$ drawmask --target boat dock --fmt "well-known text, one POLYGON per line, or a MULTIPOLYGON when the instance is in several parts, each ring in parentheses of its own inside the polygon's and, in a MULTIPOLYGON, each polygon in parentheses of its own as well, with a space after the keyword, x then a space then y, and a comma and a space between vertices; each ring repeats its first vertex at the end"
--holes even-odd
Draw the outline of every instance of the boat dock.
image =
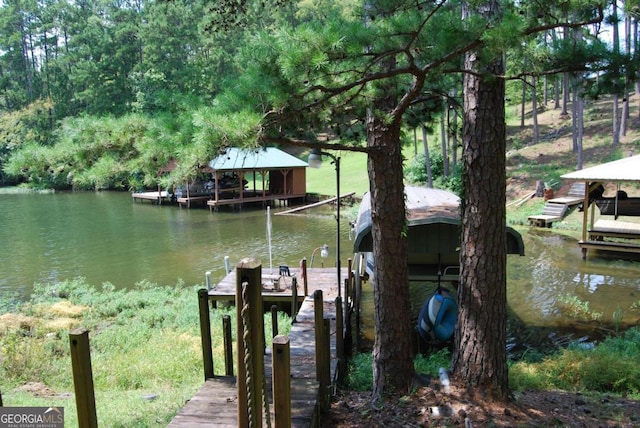
POLYGON ((171 195, 166 191, 150 191, 148 192, 136 192, 132 193, 132 198, 134 202, 148 200, 157 204, 161 204, 165 201, 171 201, 171 195))
MULTIPOLYGON (((277 274, 270 274, 268 268, 262 272, 262 288, 261 293, 264 306, 296 300, 301 303, 288 337, 290 362, 290 427, 318 427, 322 396, 321 391, 326 389, 326 397, 339 374, 338 355, 344 352, 342 335, 336 333, 344 330, 341 307, 339 311, 335 303, 342 300, 337 298, 338 294, 336 268, 307 268, 304 264, 299 268, 287 271, 278 269, 277 274), (318 355, 316 348, 316 320, 322 318, 327 337, 321 343, 329 345, 328 360, 329 383, 320 379, 318 355), (297 288, 291 287, 297 283, 297 288)), ((214 427, 237 427, 239 415, 239 393, 235 376, 215 376, 206 378, 203 386, 185 405, 167 427, 174 428, 201 426, 214 427)), ((235 302, 236 290, 236 270, 232 270, 223 280, 206 292, 207 309, 221 302, 235 302)), ((272 349, 265 349, 264 368, 266 384, 265 395, 269 404, 269 412, 272 422, 276 418, 272 384, 272 349)), ((341 271, 342 278, 347 278, 347 268, 341 271)), ((205 374, 207 364, 205 356, 205 374)))

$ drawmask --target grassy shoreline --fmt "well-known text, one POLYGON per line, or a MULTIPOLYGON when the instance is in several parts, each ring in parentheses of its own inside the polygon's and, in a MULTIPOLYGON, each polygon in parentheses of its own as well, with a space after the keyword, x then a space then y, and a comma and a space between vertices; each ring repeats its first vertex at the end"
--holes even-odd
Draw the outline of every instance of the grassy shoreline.
MULTIPOLYGON (((69 353, 68 330, 81 326, 89 330, 98 422, 100 426, 119 427, 165 427, 180 408, 202 386, 203 372, 199 327, 197 290, 202 286, 179 284, 170 287, 141 282, 132 290, 117 290, 108 283, 99 288, 86 284, 82 278, 53 285, 39 285, 30 301, 12 305, 7 302, 0 304, 0 388, 5 406, 64 406, 66 426, 78 426, 69 353)), ((222 316, 229 315, 235 325, 234 308, 219 308, 212 312, 212 336, 216 374, 224 374, 222 316)), ((278 331, 287 332, 290 327, 288 317, 280 315, 278 331)), ((271 326, 270 321, 265 323, 268 338, 271 326)))

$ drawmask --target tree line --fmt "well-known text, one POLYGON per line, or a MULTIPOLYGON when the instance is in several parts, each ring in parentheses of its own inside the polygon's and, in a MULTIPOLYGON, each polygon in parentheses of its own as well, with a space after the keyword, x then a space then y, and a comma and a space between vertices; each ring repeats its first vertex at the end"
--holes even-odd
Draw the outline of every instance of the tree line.
MULTIPOLYGON (((137 150, 118 159, 133 175, 106 168, 87 174, 91 165, 71 159, 55 151, 45 154, 52 162, 33 157, 35 149, 60 144, 72 130, 76 139, 92 132, 86 118, 116 118, 118 127, 131 128, 130 122, 143 117, 156 125, 143 133, 154 139, 153 133, 170 134, 178 147, 195 143, 194 122, 214 103, 226 103, 220 110, 239 108, 244 101, 261 113, 270 107, 240 90, 230 99, 228 88, 239 88, 263 59, 270 57, 269 52, 254 50, 256 30, 305 25, 337 13, 351 13, 356 2, 235 1, 223 2, 189 1, 52 1, 8 0, 0 8, 0 128, 0 161, 2 182, 30 181, 56 187, 102 188, 133 188, 151 184, 156 178, 152 170, 167 158, 137 150), (157 160, 152 165, 139 160, 142 156, 157 160), (17 153, 25 145, 28 153, 17 153), (10 166, 6 163, 17 154, 10 166), (67 164, 63 169, 55 162, 67 164)), ((580 14, 589 7, 590 1, 567 2, 551 6, 537 2, 511 5, 518 19, 508 31, 518 34, 518 26, 534 23, 542 30, 520 35, 507 51, 507 99, 522 102, 522 119, 529 108, 534 114, 534 140, 537 136, 535 116, 540 100, 566 112, 579 107, 583 98, 614 94, 612 141, 614 145, 625 131, 628 118, 628 92, 635 89, 638 45, 637 1, 603 3, 603 20, 579 26, 553 25, 560 19, 583 22, 580 14)), ((450 173, 448 162, 456 163, 458 139, 461 125, 461 79, 450 72, 438 78, 434 75, 426 85, 431 93, 412 105, 404 120, 409 128, 422 129, 425 138, 440 122, 441 141, 453 140, 442 148, 446 174, 450 173)), ((365 135, 361 125, 347 117, 336 117, 332 129, 342 140, 361 142, 365 135)), ((440 31, 432 33, 428 44, 448 45, 455 39, 455 27, 446 22, 440 31)), ((580 154, 579 115, 574 111, 574 150, 580 154)), ((291 82, 264 82, 266 92, 270 84, 282 84, 284 88, 291 82)), ((165 146, 149 150, 167 154, 165 146)), ((194 173, 192 165, 180 174, 194 173)), ((138 140, 137 136, 124 135, 120 138, 138 140)), ((183 155, 172 150, 171 157, 183 155)), ((424 10, 419 1, 415 10, 424 10)))
MULTIPOLYGON (((624 103, 636 80, 637 1, 568 0, 564 2, 488 0, 310 0, 292 1, 222 0, 214 2, 180 1, 132 2, 45 2, 7 1, 0 11, 0 87, 3 109, 0 158, 6 180, 100 188, 125 187, 156 182, 157 171, 172 158, 179 166, 172 179, 193 175, 203 163, 230 146, 257 147, 267 144, 293 145, 326 150, 354 150, 367 153, 371 194, 374 249, 374 306, 376 333, 374 348, 374 397, 382 398, 386 390, 408 390, 413 372, 409 326, 402 144, 407 130, 432 128, 436 120, 448 117, 444 134, 454 136, 452 154, 460 148, 462 168, 461 278, 457 296, 460 308, 452 367, 455 380, 500 399, 509 398, 506 356, 505 153, 506 149, 505 98, 510 97, 535 106, 552 92, 563 108, 573 108, 575 147, 580 160, 580 103, 586 97, 609 93, 624 103), (624 17, 628 46, 621 50, 617 30, 624 17), (602 38, 604 30, 613 31, 612 44, 602 38)), ((623 127, 614 119, 613 142, 623 127)))

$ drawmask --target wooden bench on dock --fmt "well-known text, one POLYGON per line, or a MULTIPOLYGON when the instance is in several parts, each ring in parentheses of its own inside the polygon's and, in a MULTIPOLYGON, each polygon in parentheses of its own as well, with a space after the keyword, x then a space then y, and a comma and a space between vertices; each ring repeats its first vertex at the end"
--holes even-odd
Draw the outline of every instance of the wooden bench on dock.
POLYGON ((553 222, 562 220, 566 214, 568 210, 569 206, 567 204, 555 203, 548 201, 545 205, 544 210, 542 214, 538 215, 529 216, 528 219, 530 225, 541 227, 551 227, 553 222))

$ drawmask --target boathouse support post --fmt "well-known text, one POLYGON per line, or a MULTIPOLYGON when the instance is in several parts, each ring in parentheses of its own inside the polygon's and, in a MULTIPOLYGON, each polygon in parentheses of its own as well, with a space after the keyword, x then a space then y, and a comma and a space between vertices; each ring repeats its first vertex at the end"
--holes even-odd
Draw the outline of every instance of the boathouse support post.
POLYGON ((223 315, 222 319, 223 323, 223 340, 224 344, 225 366, 225 374, 228 376, 233 376, 233 353, 232 346, 233 348, 231 318, 229 315, 223 315))
POLYGON ((261 283, 262 269, 260 261, 253 258, 244 258, 236 265, 236 286, 237 342, 238 374, 237 378, 238 406, 238 427, 243 428, 251 426, 262 427, 263 384, 264 378, 264 325, 262 296, 261 291, 262 287, 261 283))
POLYGON ((80 327, 69 332, 71 360, 77 411, 78 423, 79 428, 97 428, 97 418, 90 352, 89 335, 89 330, 80 327))
POLYGON ((208 291, 205 289, 199 289, 198 292, 199 312, 199 316, 201 339, 202 350, 204 369, 204 375, 205 381, 210 378, 214 378, 214 367, 212 349, 210 318, 208 303, 208 291))
POLYGON ((289 337, 284 335, 276 335, 272 342, 272 379, 273 397, 275 420, 275 428, 291 428, 291 385, 290 362, 290 344, 289 337))

